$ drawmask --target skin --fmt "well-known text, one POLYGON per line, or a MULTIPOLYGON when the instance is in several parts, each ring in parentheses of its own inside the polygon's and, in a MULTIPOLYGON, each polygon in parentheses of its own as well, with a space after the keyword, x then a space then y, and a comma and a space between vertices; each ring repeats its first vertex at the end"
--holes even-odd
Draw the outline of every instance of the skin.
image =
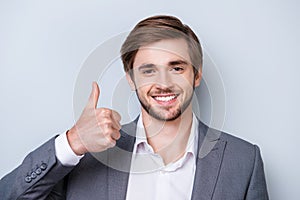
POLYGON ((99 88, 96 82, 93 82, 92 92, 91 93, 88 102, 76 124, 67 132, 67 138, 70 145, 75 154, 82 155, 88 152, 101 152, 107 149, 115 146, 116 142, 120 137, 120 133, 119 131, 121 127, 120 123, 121 117, 116 111, 106 108, 97 108, 97 103, 99 98, 100 92, 99 88))
POLYGON ((195 76, 188 51, 188 45, 184 39, 171 39, 169 40, 163 40, 140 48, 136 55, 133 65, 133 78, 127 73, 127 78, 132 90, 135 90, 142 106, 141 110, 143 118, 143 122, 148 140, 154 151, 160 155, 166 164, 173 162, 180 158, 185 152, 186 147, 190 132, 192 120, 192 108, 191 101, 193 93, 195 87, 199 86, 201 79, 201 70, 195 76))
MULTIPOLYGON (((184 39, 170 39, 160 41, 140 48, 137 53, 133 65, 133 78, 127 72, 126 76, 131 89, 135 90, 142 106, 141 105, 142 118, 148 142, 152 147, 163 159, 166 164, 176 161, 184 154, 190 132, 192 121, 192 108, 191 101, 193 93, 195 87, 199 86, 201 79, 201 69, 195 76, 188 51, 188 45, 184 39)), ((115 146, 116 142, 120 137, 120 116, 116 111, 106 108, 97 108, 97 104, 100 92, 97 83, 94 82, 92 91, 87 105, 83 111, 81 116, 74 126, 68 131, 67 136, 70 145, 72 149, 77 155, 81 155, 87 152, 100 152, 115 146)))

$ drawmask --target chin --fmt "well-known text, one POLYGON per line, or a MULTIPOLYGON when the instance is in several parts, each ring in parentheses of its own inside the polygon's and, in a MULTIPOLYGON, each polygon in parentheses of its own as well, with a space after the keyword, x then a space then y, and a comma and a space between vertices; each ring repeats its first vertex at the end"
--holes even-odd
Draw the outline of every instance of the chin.
POLYGON ((151 108, 150 110, 146 110, 149 115, 158 120, 163 121, 173 121, 180 117, 181 115, 181 109, 177 109, 176 112, 170 113, 172 114, 168 113, 164 113, 166 114, 159 112, 151 112, 151 108))

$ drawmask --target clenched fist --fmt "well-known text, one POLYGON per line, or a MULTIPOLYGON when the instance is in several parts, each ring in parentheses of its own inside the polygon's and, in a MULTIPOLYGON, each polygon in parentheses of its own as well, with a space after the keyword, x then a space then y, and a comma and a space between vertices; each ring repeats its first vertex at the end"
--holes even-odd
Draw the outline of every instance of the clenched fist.
POLYGON ((119 131, 121 127, 120 123, 121 117, 116 111, 106 108, 97 108, 97 104, 100 92, 97 82, 93 82, 92 92, 91 93, 88 102, 76 124, 68 131, 67 135, 68 141, 72 149, 77 155, 81 155, 87 152, 100 152, 115 146, 116 142, 120 137, 120 133, 119 131))

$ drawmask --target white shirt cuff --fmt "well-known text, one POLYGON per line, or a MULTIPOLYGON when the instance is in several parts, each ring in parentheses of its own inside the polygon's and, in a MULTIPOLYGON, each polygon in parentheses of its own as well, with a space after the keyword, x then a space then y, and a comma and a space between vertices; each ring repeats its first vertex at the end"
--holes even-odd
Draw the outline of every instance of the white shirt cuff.
POLYGON ((80 160, 84 155, 79 156, 74 153, 70 146, 65 131, 65 133, 60 134, 59 136, 55 138, 55 151, 57 159, 65 166, 74 166, 78 164, 80 160))

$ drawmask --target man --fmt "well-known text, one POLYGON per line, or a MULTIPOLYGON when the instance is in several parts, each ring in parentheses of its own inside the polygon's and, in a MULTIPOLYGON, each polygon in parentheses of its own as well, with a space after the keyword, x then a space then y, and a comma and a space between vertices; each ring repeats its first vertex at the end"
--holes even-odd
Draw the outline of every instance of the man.
POLYGON ((129 35, 122 46, 121 53, 127 79, 130 86, 136 93, 141 105, 141 115, 134 121, 121 127, 120 122, 121 117, 117 112, 106 108, 96 108, 100 92, 98 85, 94 82, 88 102, 76 124, 67 132, 51 139, 26 157, 21 165, 1 180, 0 187, 0 193, 1 199, 121 199, 215 199, 229 200, 242 199, 268 199, 267 191, 262 161, 258 147, 228 134, 209 128, 197 119, 193 113, 191 101, 195 87, 199 86, 202 75, 202 52, 200 43, 197 37, 187 25, 182 24, 179 19, 169 16, 154 16, 139 22, 129 35))

